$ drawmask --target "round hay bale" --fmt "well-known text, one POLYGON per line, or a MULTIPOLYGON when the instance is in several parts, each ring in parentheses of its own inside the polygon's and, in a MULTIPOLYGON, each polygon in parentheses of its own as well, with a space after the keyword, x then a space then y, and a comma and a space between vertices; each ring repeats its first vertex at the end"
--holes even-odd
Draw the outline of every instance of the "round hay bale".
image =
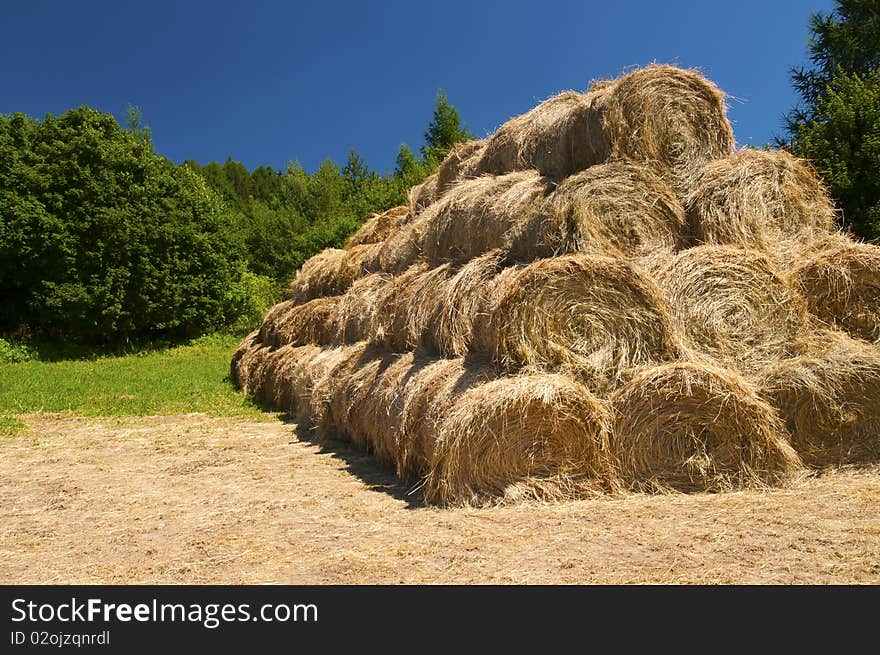
POLYGON ((424 476, 432 459, 440 425, 456 399, 469 389, 496 378, 496 371, 490 359, 477 357, 449 359, 438 359, 417 357, 407 373, 401 389, 399 424, 396 436, 395 452, 398 475, 405 480, 412 480, 424 476))
POLYGON ((263 343, 272 344, 270 345, 282 345, 276 342, 276 338, 277 332, 285 316, 295 305, 292 301, 287 300, 276 304, 269 309, 264 316, 258 331, 258 340, 263 343))
POLYGON ((774 409, 761 398, 756 387, 735 373, 706 363, 680 362, 645 369, 611 396, 610 450, 625 485, 640 490, 655 490, 669 487, 682 490, 716 490, 776 481, 800 468, 800 460, 788 442, 784 425, 774 409))
POLYGON ((249 369, 247 359, 252 350, 259 344, 259 330, 255 330, 247 335, 242 341, 234 353, 230 365, 230 376, 235 385, 244 392, 248 385, 248 379, 249 369))
POLYGON ((808 352, 800 356, 772 363, 760 374, 759 383, 762 393, 779 412, 785 421, 793 445, 805 463, 812 466, 835 465, 880 460, 880 349, 841 333, 827 332, 815 337, 808 352))
POLYGON ((371 338, 375 343, 380 344, 390 351, 400 353, 404 352, 410 348, 408 328, 409 312, 413 294, 421 278, 429 269, 427 263, 421 262, 414 265, 397 275, 391 276, 385 291, 377 300, 376 310, 374 315, 375 321, 371 330, 371 338))
POLYGON ((301 304, 318 297, 340 295, 344 293, 361 274, 361 260, 352 257, 349 251, 341 249, 328 248, 307 260, 297 273, 290 286, 290 299, 296 304, 301 304))
POLYGON ((387 238, 381 245, 378 252, 379 270, 386 273, 393 274, 401 273, 411 266, 422 261, 422 249, 423 239, 426 223, 425 218, 421 216, 412 222, 405 225, 387 238))
POLYGON ((842 236, 824 241, 821 249, 815 251, 804 259, 791 271, 791 280, 805 299, 810 312, 827 324, 836 326, 853 336, 871 342, 880 343, 880 247, 865 243, 855 242, 842 236))
POLYGON ((592 94, 583 94, 568 90, 546 100, 531 110, 504 123, 487 142, 475 172, 499 175, 519 170, 534 169, 557 182, 570 174, 607 159, 610 148, 602 129, 602 114, 608 92, 601 90, 592 94))
POLYGON ((792 355, 794 344, 810 324, 805 304, 780 273, 770 259, 759 253, 730 246, 710 246, 706 245, 682 251, 674 257, 661 260, 653 271, 654 277, 669 301, 676 326, 694 348, 702 354, 739 370, 750 371, 757 370, 771 361, 792 355))
POLYGON ((413 215, 416 215, 431 204, 436 201, 439 195, 438 190, 438 175, 435 173, 430 176, 423 182, 412 187, 407 194, 409 212, 413 215))
POLYGON ((241 390, 247 394, 262 398, 269 373, 267 369, 271 364, 271 358, 275 349, 260 342, 255 342, 252 346, 244 351, 238 362, 238 372, 237 377, 241 390))
POLYGON ((261 342, 277 347, 288 345, 301 346, 309 344, 330 345, 335 342, 337 328, 336 319, 338 306, 342 296, 333 296, 329 297, 317 298, 300 305, 295 305, 290 301, 282 303, 271 310, 264 320, 260 330, 261 342), (286 305, 285 311, 279 312, 274 311, 281 305, 286 305))
POLYGON ((318 436, 324 438, 333 437, 342 438, 347 436, 346 429, 347 411, 337 400, 335 409, 333 403, 353 372, 365 361, 364 357, 369 348, 367 342, 360 342, 354 345, 325 349, 315 356, 311 363, 309 373, 310 378, 306 383, 311 390, 308 410, 318 436))
POLYGON ((379 214, 372 214, 358 230, 346 241, 345 249, 350 249, 355 246, 381 243, 402 225, 410 221, 411 215, 407 206, 398 206, 389 209, 379 214))
POLYGON ((448 357, 463 356, 473 351, 493 352, 495 344, 489 333, 488 324, 499 298, 498 287, 495 280, 508 263, 506 253, 500 249, 495 249, 473 259, 456 272, 445 286, 445 292, 436 317, 436 341, 440 353, 448 357))
POLYGON ((473 140, 454 145, 439 166, 437 173, 437 189, 438 197, 458 181, 477 177, 479 164, 486 147, 486 140, 473 140))
POLYGON ((512 277, 498 304, 493 321, 497 331, 497 356, 508 369, 527 366, 545 370, 569 372, 586 381, 593 391, 603 391, 615 386, 629 368, 675 359, 682 353, 670 316, 670 308, 655 284, 625 261, 599 256, 567 255, 534 262, 512 277))
POLYGON ((608 94, 602 122, 606 139, 611 144, 611 156, 650 164, 663 173, 678 194, 682 195, 693 186, 693 181, 707 163, 732 153, 734 145, 733 133, 726 115, 725 94, 697 71, 656 64, 626 74, 613 84, 599 87, 595 92, 608 94))
POLYGON ((522 261, 574 252, 600 254, 636 258, 659 251, 671 253, 683 246, 686 221, 684 210, 671 189, 645 165, 620 161, 596 165, 566 178, 547 199, 541 210, 516 226, 509 240, 511 256, 522 261))
POLYGON ((363 414, 360 420, 366 438, 376 458, 384 463, 395 465, 398 459, 398 446, 403 425, 404 403, 404 390, 408 381, 418 368, 415 364, 417 356, 412 352, 392 356, 390 363, 381 371, 371 390, 371 401, 362 405, 363 414))
POLYGON ((452 271, 451 265, 447 263, 427 270, 411 279, 412 288, 410 292, 395 297, 407 299, 406 313, 406 343, 409 348, 421 348, 431 353, 439 353, 441 338, 439 331, 439 319, 452 271))
POLYGON ((348 249, 350 256, 350 264, 356 271, 357 277, 380 271, 381 267, 379 256, 384 242, 380 243, 366 244, 353 246, 348 249))
POLYGON ((444 505, 479 504, 498 499, 520 500, 527 498, 551 499, 568 498, 599 493, 608 482, 610 473, 603 459, 606 437, 607 412, 603 404, 579 383, 558 375, 525 375, 495 380, 467 390, 456 401, 441 424, 425 487, 425 501, 444 505))
POLYGON ((265 381, 262 388, 261 399, 268 404, 277 409, 297 418, 298 422, 305 422, 308 418, 308 410, 309 396, 303 388, 307 373, 306 369, 321 350, 319 346, 313 345, 298 346, 286 345, 271 352, 264 370, 265 381))
POLYGON ((338 436, 349 440, 356 445, 366 450, 372 450, 377 440, 377 426, 375 421, 380 410, 377 396, 378 386, 383 373, 393 361, 394 356, 383 350, 371 347, 362 350, 357 357, 349 358, 344 365, 335 371, 337 378, 334 382, 330 397, 330 413, 338 436))
POLYGON ((538 208, 552 186, 549 180, 540 176, 536 171, 522 171, 496 177, 486 176, 464 181, 450 188, 440 200, 423 213, 426 224, 422 250, 434 266, 446 260, 463 262, 503 244, 507 233, 518 223, 528 219, 538 208))
POLYGON ((373 273, 357 280, 339 300, 335 310, 335 322, 334 339, 335 343, 344 344, 352 344, 366 340, 371 340, 377 329, 378 315, 378 310, 383 299, 388 292, 391 278, 385 274, 373 273))
POLYGON ((771 252, 790 241, 808 241, 833 229, 835 218, 833 202, 820 179, 809 164, 781 150, 744 149, 732 155, 708 163, 685 198, 692 238, 697 243, 732 245, 771 252))

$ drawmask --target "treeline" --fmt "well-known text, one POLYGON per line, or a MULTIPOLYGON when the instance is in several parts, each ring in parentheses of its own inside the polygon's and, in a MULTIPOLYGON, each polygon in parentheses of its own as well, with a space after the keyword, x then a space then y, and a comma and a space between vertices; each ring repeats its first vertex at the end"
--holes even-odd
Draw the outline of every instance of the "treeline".
POLYGON ((809 65, 791 69, 792 84, 801 98, 801 104, 788 113, 785 120, 788 135, 779 142, 800 156, 811 160, 824 179, 842 214, 844 226, 858 236, 869 240, 880 240, 880 2, 876 0, 836 0, 833 12, 816 12, 810 17, 809 65))
POLYGON ((0 335, 38 336, 96 342, 195 334, 239 323, 252 324, 304 260, 326 247, 339 246, 371 214, 404 202, 407 190, 433 172, 450 146, 469 137, 455 109, 441 93, 418 156, 406 144, 400 149, 395 170, 385 176, 370 170, 362 158, 352 150, 344 167, 327 160, 311 175, 294 163, 283 172, 262 166, 251 172, 234 160, 202 166, 189 160, 179 167, 155 152, 148 131, 134 111, 125 129, 110 115, 85 106, 37 121, 22 114, 0 115, 0 323, 0 335))

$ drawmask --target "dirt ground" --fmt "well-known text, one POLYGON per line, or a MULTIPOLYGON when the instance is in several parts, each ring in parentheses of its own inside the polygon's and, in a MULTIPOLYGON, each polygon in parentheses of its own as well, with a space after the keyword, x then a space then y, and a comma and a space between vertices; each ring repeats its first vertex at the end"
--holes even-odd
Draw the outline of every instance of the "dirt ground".
POLYGON ((799 480, 782 489, 706 495, 633 496, 567 503, 450 510, 425 507, 368 457, 340 443, 317 444, 298 438, 294 425, 211 418, 202 415, 94 420, 53 415, 24 416, 29 428, 23 435, 0 437, 0 583, 880 583, 880 467, 836 471, 799 480))

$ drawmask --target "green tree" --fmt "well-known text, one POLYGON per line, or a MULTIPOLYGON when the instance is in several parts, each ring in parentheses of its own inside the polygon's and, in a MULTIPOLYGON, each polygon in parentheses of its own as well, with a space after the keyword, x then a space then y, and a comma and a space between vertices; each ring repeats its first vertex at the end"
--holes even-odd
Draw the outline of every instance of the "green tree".
POLYGON ((811 66, 791 69, 794 86, 803 102, 785 116, 788 138, 779 142, 799 156, 812 160, 842 212, 843 223, 858 236, 874 240, 880 237, 880 188, 876 174, 880 167, 880 103, 880 3, 876 0, 837 0, 834 10, 830 14, 815 13, 810 18, 811 36, 808 45, 811 66))
POLYGON ((808 43, 810 66, 793 67, 790 71, 794 87, 801 97, 803 104, 789 112, 786 120, 789 131, 795 131, 797 126, 815 118, 815 112, 820 98, 828 87, 835 88, 835 79, 842 75, 863 74, 873 72, 880 64, 880 3, 876 0, 836 0, 836 6, 833 11, 827 14, 820 12, 812 14, 809 20, 810 37, 808 43))
POLYGON ((424 135, 425 144, 422 148, 422 154, 425 159, 440 162, 449 150, 457 143, 473 139, 473 136, 462 123, 457 109, 449 103, 446 95, 441 89, 437 95, 432 118, 424 135))
POLYGON ((863 75, 855 74, 836 78, 833 86, 820 96, 815 108, 813 120, 799 125, 793 136, 793 148, 796 153, 811 158, 823 176, 830 192, 843 212, 844 224, 861 237, 868 239, 880 239, 880 135, 880 69, 863 75))
POLYGON ((240 282, 244 269, 241 242, 229 224, 225 206, 200 175, 156 155, 148 137, 123 130, 112 116, 84 106, 37 122, 20 114, 0 117, 0 297, 4 297, 4 310, 0 315, 0 331, 24 330, 83 340, 110 341, 138 334, 198 333, 232 320, 242 303, 240 282))

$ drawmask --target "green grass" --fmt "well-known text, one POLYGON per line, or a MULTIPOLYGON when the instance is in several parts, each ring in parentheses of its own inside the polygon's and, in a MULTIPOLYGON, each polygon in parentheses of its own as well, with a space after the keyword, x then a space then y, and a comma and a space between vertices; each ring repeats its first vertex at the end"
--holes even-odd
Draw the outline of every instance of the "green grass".
POLYGON ((25 431, 27 426, 24 422, 17 418, 12 416, 0 416, 0 436, 10 435, 14 435, 25 431))
POLYGON ((12 415, 36 412, 70 412, 87 416, 154 415, 202 412, 215 416, 266 418, 267 414, 251 399, 238 392, 229 379, 230 359, 241 338, 233 335, 214 335, 194 340, 189 343, 158 350, 146 350, 135 353, 53 361, 30 360, 0 364, 0 435, 16 429, 12 415))

